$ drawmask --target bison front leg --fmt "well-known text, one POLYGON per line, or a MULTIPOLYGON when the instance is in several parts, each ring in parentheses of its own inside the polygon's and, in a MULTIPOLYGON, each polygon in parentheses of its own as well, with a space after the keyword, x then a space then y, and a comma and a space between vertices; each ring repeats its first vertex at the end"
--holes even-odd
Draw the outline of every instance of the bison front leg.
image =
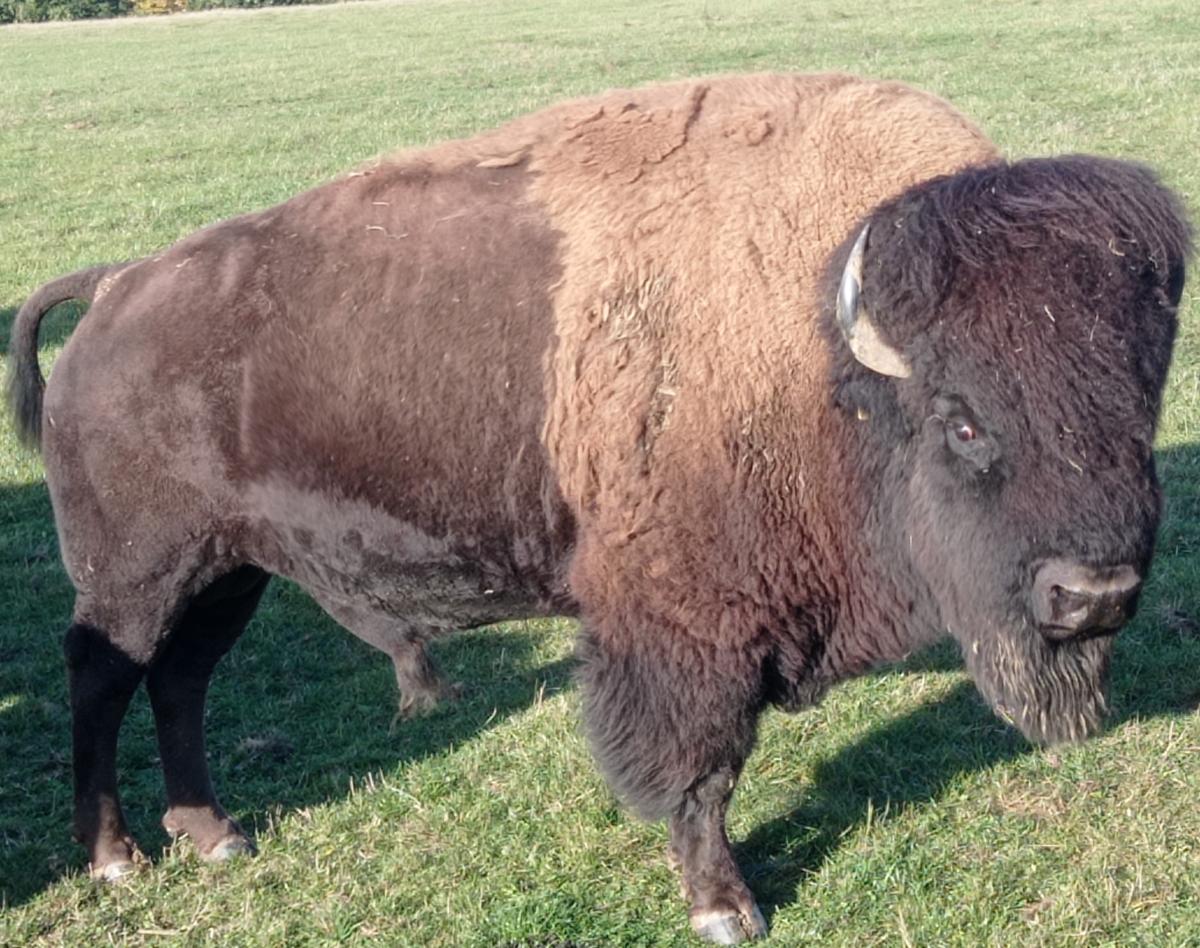
POLYGON ((462 684, 446 682, 427 651, 427 636, 421 630, 398 621, 395 616, 320 590, 308 589, 311 595, 331 617, 357 637, 388 655, 392 661, 399 693, 398 708, 392 722, 393 728, 399 719, 413 717, 430 712, 442 701, 455 699, 462 694, 462 684))
POLYGON ((720 944, 733 944, 767 935, 766 923, 738 869, 725 828, 725 817, 742 765, 752 748, 761 696, 761 672, 752 655, 715 646, 682 630, 658 627, 600 639, 605 630, 587 630, 579 646, 586 726, 593 751, 614 792, 644 818, 670 820, 669 860, 679 871, 692 927, 702 939, 720 944))
POLYGON ((737 944, 745 939, 766 936, 766 923, 736 864, 725 829, 725 814, 738 778, 731 769, 722 768, 703 777, 685 793, 683 802, 670 820, 670 841, 669 859, 681 872, 683 893, 690 903, 691 925, 702 938, 720 944, 737 944))

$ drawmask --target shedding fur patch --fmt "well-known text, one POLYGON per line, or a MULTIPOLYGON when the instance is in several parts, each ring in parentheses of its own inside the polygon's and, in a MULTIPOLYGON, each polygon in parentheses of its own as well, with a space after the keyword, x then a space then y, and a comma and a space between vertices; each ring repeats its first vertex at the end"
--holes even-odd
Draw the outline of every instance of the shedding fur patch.
POLYGON ((504 168, 516 166, 527 157, 528 152, 528 148, 522 148, 508 154, 495 156, 483 159, 477 163, 477 167, 482 169, 497 168, 504 168))
POLYGON ((606 105, 573 124, 574 132, 564 141, 564 147, 580 165, 596 167, 603 177, 616 179, 624 183, 632 183, 642 176, 645 166, 662 162, 686 143, 689 126, 698 114, 708 89, 707 85, 694 85, 681 107, 644 110, 631 100, 618 110, 606 105))
POLYGON ((770 111, 765 110, 747 110, 734 116, 725 127, 724 136, 734 142, 748 146, 756 146, 763 142, 773 131, 770 111))

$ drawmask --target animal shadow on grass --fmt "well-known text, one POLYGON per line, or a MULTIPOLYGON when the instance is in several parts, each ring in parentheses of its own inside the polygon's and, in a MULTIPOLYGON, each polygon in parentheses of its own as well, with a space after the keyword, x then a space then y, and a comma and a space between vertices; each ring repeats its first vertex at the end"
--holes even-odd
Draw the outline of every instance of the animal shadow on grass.
POLYGON ((7 355, 10 344, 12 326, 19 307, 15 306, 9 307, 0 307, 0 355, 7 355))
MULTIPOLYGON (((1034 750, 1015 730, 999 722, 967 679, 944 696, 899 718, 884 720, 865 736, 819 765, 797 808, 757 828, 735 847, 740 864, 767 917, 796 901, 799 886, 837 849, 846 833, 870 818, 877 822, 935 800, 961 776, 1009 761, 1034 750)), ((1112 670, 1110 729, 1134 720, 1193 713, 1200 704, 1200 574, 1194 566, 1200 557, 1200 444, 1159 451, 1156 461, 1167 496, 1155 563, 1135 621, 1119 634, 1112 670)), ((898 668, 907 672, 946 671, 963 668, 955 646, 943 643, 916 655, 898 668)))
MULTIPOLYGON (((40 349, 60 347, 67 340, 86 308, 84 304, 76 302, 67 302, 55 307, 41 322, 38 336, 40 349)), ((19 306, 0 308, 0 355, 8 355, 12 328, 19 306)))
MULTIPOLYGON (((424 717, 392 723, 397 698, 391 661, 332 622, 301 590, 277 579, 271 583, 249 628, 213 675, 207 714, 208 754, 218 794, 227 809, 253 833, 269 826, 271 817, 345 798, 351 784, 362 784, 367 775, 438 754, 533 704, 538 693, 551 694, 568 686, 571 661, 566 658, 541 660, 547 636, 531 622, 462 632, 435 642, 435 656, 449 679, 464 682, 465 695, 424 717)), ((59 562, 49 501, 43 483, 0 490, 0 585, 7 603, 0 633, 0 906, 21 905, 67 872, 84 870, 84 851, 71 840, 72 807, 70 718, 61 645, 74 595, 59 562)), ((118 762, 123 805, 133 833, 146 855, 155 861, 169 840, 158 822, 166 803, 148 701, 140 688, 122 727, 118 762)))

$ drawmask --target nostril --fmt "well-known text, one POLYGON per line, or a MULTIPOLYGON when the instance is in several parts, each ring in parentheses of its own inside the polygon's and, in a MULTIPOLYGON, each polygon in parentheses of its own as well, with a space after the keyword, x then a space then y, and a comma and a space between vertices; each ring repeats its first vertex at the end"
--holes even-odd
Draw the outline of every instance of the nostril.
POLYGON ((1052 599, 1050 613, 1058 620, 1054 623, 1066 628, 1077 629, 1085 623, 1094 604, 1094 597, 1083 591, 1055 585, 1050 593, 1052 599))
POLYGON ((1035 570, 1033 589, 1033 614, 1043 633, 1053 638, 1066 638, 1079 632, 1115 630, 1126 621, 1141 585, 1141 578, 1133 566, 1093 567, 1062 559, 1046 561, 1035 570))

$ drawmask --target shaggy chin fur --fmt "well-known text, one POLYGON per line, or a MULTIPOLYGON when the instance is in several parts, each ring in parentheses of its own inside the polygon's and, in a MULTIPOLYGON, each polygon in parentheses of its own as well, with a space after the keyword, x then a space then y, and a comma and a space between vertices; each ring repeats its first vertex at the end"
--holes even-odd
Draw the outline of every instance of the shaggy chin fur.
POLYGON ((1114 637, 1110 635, 1086 638, 1079 642, 1055 643, 1027 630, 1022 634, 1006 630, 984 629, 963 648, 966 665, 982 695, 1001 718, 1016 726, 1031 742, 1049 745, 1077 742, 1096 733, 1101 728, 1107 708, 1106 696, 1114 637))

